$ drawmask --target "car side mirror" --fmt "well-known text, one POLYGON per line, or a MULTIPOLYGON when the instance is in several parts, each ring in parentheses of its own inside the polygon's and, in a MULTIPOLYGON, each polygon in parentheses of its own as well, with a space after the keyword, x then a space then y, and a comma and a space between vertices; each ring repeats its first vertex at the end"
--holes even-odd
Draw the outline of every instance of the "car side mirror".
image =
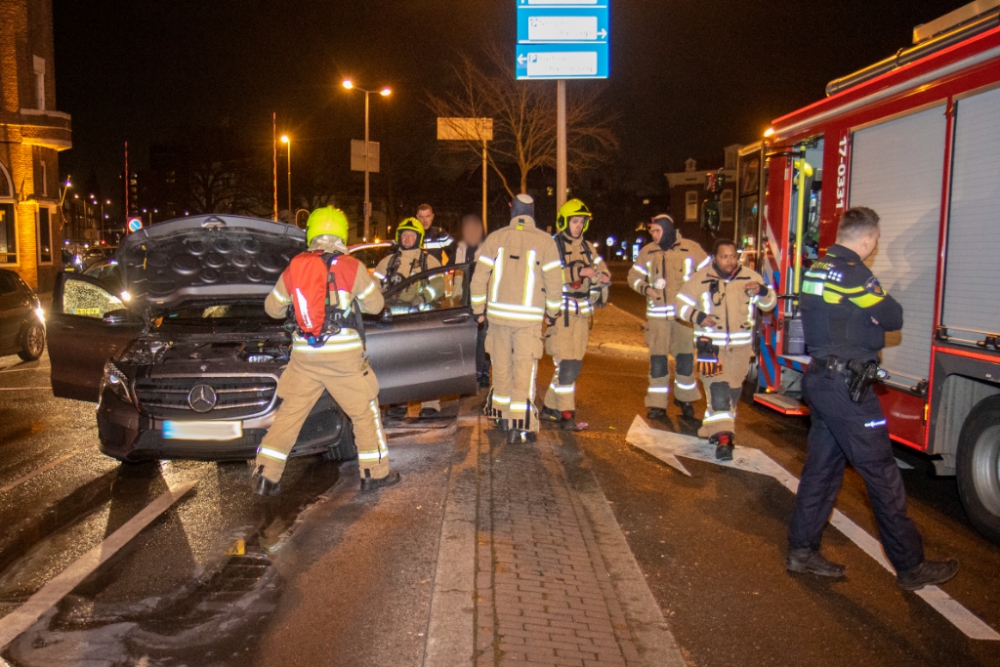
POLYGON ((124 325, 129 323, 129 312, 123 308, 106 313, 102 318, 102 322, 107 325, 116 326, 124 325))

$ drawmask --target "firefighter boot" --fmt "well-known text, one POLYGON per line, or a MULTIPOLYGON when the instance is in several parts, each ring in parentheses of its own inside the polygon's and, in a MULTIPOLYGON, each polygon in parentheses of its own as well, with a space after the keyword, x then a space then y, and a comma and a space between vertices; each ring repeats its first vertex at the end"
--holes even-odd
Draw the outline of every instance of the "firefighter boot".
POLYGON ((252 478, 256 494, 264 497, 275 496, 279 494, 281 489, 279 482, 272 482, 263 475, 263 466, 259 466, 257 470, 253 473, 252 478))
POLYGON ((543 420, 554 422, 561 422, 563 418, 563 413, 555 409, 543 406, 540 415, 543 420))
POLYGON ((716 459, 722 461, 731 461, 733 458, 734 443, 732 433, 723 432, 715 435, 710 438, 710 442, 716 443, 716 459))
POLYGON ((959 562, 955 559, 948 559, 944 561, 935 561, 925 560, 919 565, 914 568, 899 573, 897 577, 898 586, 904 590, 913 591, 919 590, 928 585, 940 584, 949 581, 959 572, 959 562))
POLYGON ((675 399, 674 402, 678 407, 680 407, 683 418, 688 419, 695 419, 695 414, 693 405, 689 402, 681 401, 675 399))
POLYGON ((647 409, 647 419, 656 421, 665 422, 667 417, 665 409, 652 407, 647 409))
POLYGON ((509 420, 505 419, 499 419, 495 421, 499 431, 505 433, 510 430, 509 425, 509 420))
POLYGON ((510 429, 507 433, 507 443, 512 444, 533 443, 537 441, 537 434, 533 432, 516 429, 510 429))
POLYGON ((846 568, 842 565, 833 563, 824 558, 819 552, 809 548, 790 549, 786 557, 786 569, 790 572, 812 574, 825 577, 838 578, 845 576, 846 568))
POLYGON ((370 478, 362 478, 360 485, 361 491, 373 491, 395 485, 401 481, 401 474, 397 471, 392 471, 387 476, 378 479, 370 478))

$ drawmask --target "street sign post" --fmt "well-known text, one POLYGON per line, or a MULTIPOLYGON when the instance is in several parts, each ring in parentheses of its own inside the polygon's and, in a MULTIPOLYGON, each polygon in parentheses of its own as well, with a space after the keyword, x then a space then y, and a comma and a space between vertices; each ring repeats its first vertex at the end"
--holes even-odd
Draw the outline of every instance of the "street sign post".
POLYGON ((437 140, 454 141, 482 142, 482 164, 483 176, 482 199, 482 218, 484 229, 488 234, 487 211, 488 162, 487 143, 493 140, 493 118, 452 118, 437 118, 437 140))
POLYGON ((143 226, 143 221, 141 217, 132 217, 128 219, 127 224, 128 231, 133 233, 139 231, 143 226))
POLYGON ((363 172, 366 171, 366 162, 368 173, 380 173, 380 142, 368 142, 369 149, 366 152, 365 141, 361 140, 351 140, 351 170, 363 172))

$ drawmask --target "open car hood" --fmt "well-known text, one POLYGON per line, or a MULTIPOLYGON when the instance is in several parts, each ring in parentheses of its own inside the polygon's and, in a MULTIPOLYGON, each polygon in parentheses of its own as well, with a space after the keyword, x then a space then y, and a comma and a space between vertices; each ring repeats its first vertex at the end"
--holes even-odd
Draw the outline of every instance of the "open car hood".
POLYGON ((155 224, 127 236, 120 245, 116 258, 119 264, 124 288, 128 295, 128 307, 148 321, 179 307, 204 306, 262 301, 294 256, 305 250, 305 232, 292 225, 243 216, 213 214, 183 218, 155 224))

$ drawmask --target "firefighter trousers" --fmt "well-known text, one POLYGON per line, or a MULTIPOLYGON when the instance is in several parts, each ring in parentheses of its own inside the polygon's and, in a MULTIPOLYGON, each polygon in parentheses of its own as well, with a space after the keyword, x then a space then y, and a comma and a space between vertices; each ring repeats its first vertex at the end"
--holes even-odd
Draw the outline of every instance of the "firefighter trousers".
POLYGON ((296 442, 301 428, 325 389, 344 413, 352 421, 361 477, 381 479, 390 473, 386 436, 382 426, 378 403, 378 380, 361 351, 325 352, 321 349, 314 352, 293 351, 290 361, 278 383, 277 394, 281 401, 273 423, 259 446, 254 469, 259 470, 263 465, 263 476, 276 483, 285 469, 288 456, 296 442))
POLYGON ((721 347, 718 354, 722 373, 712 377, 700 376, 706 398, 706 408, 701 427, 698 432, 699 437, 708 438, 719 433, 734 433, 736 410, 742 391, 743 382, 748 374, 752 352, 752 345, 721 347))
POLYGON ((555 325, 547 327, 545 344, 546 351, 555 361, 555 370, 544 399, 544 407, 562 412, 572 412, 576 411, 575 398, 575 383, 582 369, 583 360, 588 346, 590 323, 590 316, 571 313, 567 318, 565 314, 561 315, 555 325))
POLYGON ((543 343, 540 324, 524 327, 513 327, 490 322, 485 351, 491 356, 492 372, 492 387, 485 406, 485 413, 492 418, 507 420, 511 429, 537 432, 539 428, 537 409, 534 404, 538 361, 543 353, 543 343))
POLYGON ((646 340, 650 355, 649 387, 645 400, 645 407, 666 409, 669 403, 670 383, 668 354, 675 357, 675 373, 674 386, 676 400, 689 403, 698 400, 700 396, 697 382, 694 376, 694 352, 693 331, 691 325, 672 319, 649 319, 647 323, 646 340))

